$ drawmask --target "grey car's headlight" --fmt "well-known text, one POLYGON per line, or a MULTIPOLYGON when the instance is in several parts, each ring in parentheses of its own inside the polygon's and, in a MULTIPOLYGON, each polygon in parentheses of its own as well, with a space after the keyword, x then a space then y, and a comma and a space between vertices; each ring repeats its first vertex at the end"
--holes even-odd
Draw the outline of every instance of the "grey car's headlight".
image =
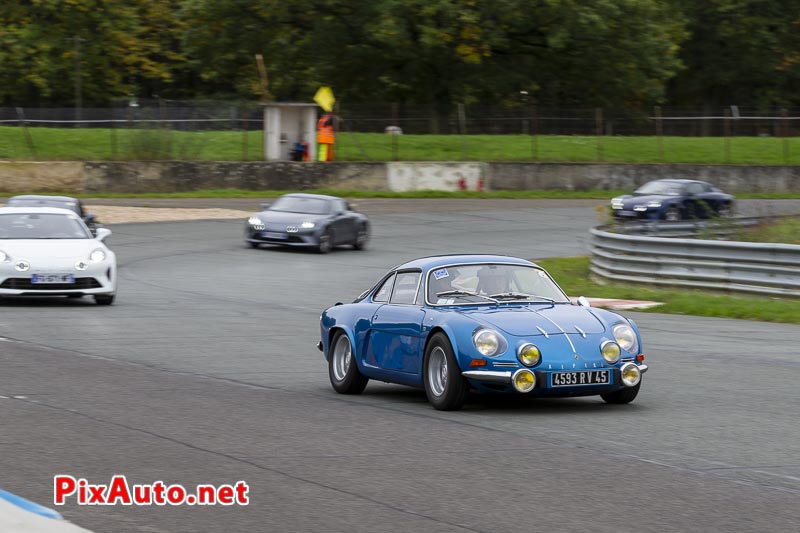
POLYGON ((635 352, 638 348, 638 344, 636 335, 633 329, 628 324, 617 324, 612 329, 614 338, 622 349, 628 352, 635 352))
POLYGON ((311 229, 315 227, 315 223, 313 222, 306 221, 301 224, 301 228, 306 229, 311 229))
POLYGON ((106 258, 106 253, 101 249, 96 249, 90 254, 89 259, 93 262, 101 262, 105 260, 106 258))
POLYGON ((249 217, 248 222, 251 225, 263 225, 263 221, 257 216, 253 216, 249 217))
POLYGON ((480 329, 473 334, 473 343, 476 349, 483 355, 489 357, 505 352, 507 345, 505 338, 496 331, 489 329, 480 329))

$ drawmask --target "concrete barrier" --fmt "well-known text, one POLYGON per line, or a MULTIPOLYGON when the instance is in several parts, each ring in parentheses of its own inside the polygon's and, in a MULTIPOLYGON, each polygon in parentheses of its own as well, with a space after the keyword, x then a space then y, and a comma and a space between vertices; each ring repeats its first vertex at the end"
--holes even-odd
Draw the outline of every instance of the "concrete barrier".
POLYGON ((255 190, 298 190, 316 188, 328 188, 385 191, 405 191, 425 189, 450 190, 477 190, 481 182, 486 190, 630 190, 647 181, 662 178, 684 178, 708 181, 733 194, 748 192, 800 193, 800 167, 786 166, 724 165, 488 162, 216 162, 190 161, 38 162, 0 161, 0 192, 138 193, 191 191, 200 189, 233 188, 255 190))

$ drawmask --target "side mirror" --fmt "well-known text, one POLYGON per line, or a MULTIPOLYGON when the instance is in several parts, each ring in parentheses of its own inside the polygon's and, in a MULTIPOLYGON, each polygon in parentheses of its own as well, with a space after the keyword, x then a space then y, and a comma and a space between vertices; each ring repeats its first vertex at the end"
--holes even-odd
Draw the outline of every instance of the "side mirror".
POLYGON ((96 215, 88 213, 84 215, 83 219, 87 224, 96 222, 96 215))
POLYGON ((267 210, 270 206, 272 204, 268 203, 261 203, 260 206, 261 210, 267 210))
POLYGON ((112 234, 112 231, 106 228, 98 228, 96 231, 96 240, 103 242, 101 241, 103 241, 112 234))
POLYGON ((578 305, 582 307, 591 307, 591 305, 588 299, 584 296, 580 296, 577 300, 578 305))

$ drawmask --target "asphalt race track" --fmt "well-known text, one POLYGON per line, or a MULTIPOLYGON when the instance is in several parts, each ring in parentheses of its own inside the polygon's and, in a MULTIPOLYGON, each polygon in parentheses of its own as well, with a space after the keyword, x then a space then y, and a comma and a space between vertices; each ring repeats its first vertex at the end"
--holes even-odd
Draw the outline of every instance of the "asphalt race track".
MULTIPOLYGON (((521 398, 475 397, 462 412, 433 411, 420 390, 372 382, 359 397, 339 396, 329 386, 325 361, 315 347, 320 310, 338 301, 349 301, 391 267, 413 257, 450 252, 494 252, 533 258, 586 254, 587 229, 596 222, 595 201, 511 201, 471 202, 362 200, 362 209, 373 218, 373 239, 367 252, 340 249, 326 256, 275 248, 252 250, 243 245, 239 220, 117 225, 108 243, 120 259, 120 290, 114 307, 95 306, 90 299, 2 300, 0 308, 0 487, 52 507, 54 474, 67 474, 105 484, 113 474, 125 474, 131 483, 219 484, 248 481, 251 501, 248 507, 79 507, 72 500, 58 510, 70 521, 97 532, 336 532, 725 531, 793 531, 800 523, 800 456, 798 326, 629 312, 642 329, 649 371, 635 403, 610 407, 597 398, 540 401, 521 398)), ((778 208, 798 210, 800 202, 784 202, 778 208)))

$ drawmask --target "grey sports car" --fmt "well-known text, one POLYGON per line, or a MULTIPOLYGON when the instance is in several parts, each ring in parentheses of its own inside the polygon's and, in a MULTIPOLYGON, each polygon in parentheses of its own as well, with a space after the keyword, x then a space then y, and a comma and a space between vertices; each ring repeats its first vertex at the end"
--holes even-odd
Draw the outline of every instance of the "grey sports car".
POLYGON ((332 196, 296 193, 284 195, 271 204, 261 204, 262 210, 249 218, 245 226, 245 240, 250 246, 255 248, 263 244, 272 244, 313 248, 322 253, 327 253, 336 245, 351 245, 358 250, 365 248, 369 238, 369 221, 366 216, 353 210, 345 200, 332 196))
POLYGON ((9 207, 53 207, 67 209, 74 212, 80 216, 91 232, 93 236, 97 234, 98 223, 96 215, 86 212, 80 199, 66 196, 34 195, 20 195, 9 198, 5 205, 9 207))

